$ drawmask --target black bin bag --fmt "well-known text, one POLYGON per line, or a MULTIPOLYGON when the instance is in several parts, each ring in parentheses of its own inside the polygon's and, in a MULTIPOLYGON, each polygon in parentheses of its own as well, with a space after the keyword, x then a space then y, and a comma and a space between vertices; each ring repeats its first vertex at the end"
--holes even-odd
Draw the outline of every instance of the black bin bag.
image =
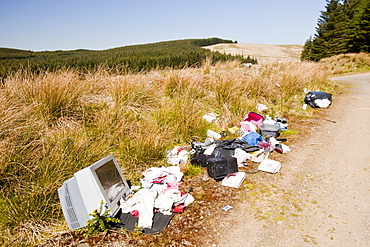
POLYGON ((313 108, 327 108, 331 105, 332 101, 332 94, 320 91, 311 91, 307 93, 304 99, 304 102, 309 105, 313 108))

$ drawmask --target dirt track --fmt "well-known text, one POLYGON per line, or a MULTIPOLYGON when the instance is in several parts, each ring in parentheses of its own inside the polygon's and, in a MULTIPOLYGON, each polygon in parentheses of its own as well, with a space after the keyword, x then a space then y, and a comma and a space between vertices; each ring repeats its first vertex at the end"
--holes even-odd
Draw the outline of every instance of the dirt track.
POLYGON ((291 148, 293 152, 286 154, 287 158, 279 174, 270 174, 276 178, 271 193, 266 193, 259 197, 255 204, 243 203, 231 210, 218 236, 213 242, 213 246, 259 246, 370 246, 370 114, 370 73, 333 78, 335 80, 353 83, 354 87, 349 94, 335 95, 332 106, 328 109, 318 109, 320 117, 319 124, 311 128, 309 136, 304 138, 291 148))

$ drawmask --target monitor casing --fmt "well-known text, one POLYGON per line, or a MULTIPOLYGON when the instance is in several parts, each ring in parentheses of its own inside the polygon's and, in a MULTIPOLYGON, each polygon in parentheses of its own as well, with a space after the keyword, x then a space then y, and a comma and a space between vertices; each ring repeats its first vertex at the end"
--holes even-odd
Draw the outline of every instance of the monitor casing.
POLYGON ((73 177, 63 183, 63 185, 58 189, 58 193, 63 213, 70 230, 81 228, 87 225, 87 221, 92 217, 90 215, 95 209, 99 209, 101 205, 101 201, 103 201, 103 211, 110 209, 110 216, 114 217, 120 209, 120 200, 128 197, 130 193, 130 189, 114 156, 111 155, 98 161, 92 165, 81 170, 75 173, 73 177))

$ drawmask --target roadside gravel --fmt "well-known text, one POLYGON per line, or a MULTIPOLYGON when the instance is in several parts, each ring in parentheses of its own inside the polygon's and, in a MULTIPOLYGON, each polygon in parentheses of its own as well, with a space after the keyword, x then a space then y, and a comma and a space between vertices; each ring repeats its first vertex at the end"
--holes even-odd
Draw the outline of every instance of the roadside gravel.
POLYGON ((208 242, 212 246, 312 246, 370 246, 370 104, 370 73, 366 73, 333 78, 333 80, 350 83, 354 86, 349 93, 334 96, 333 103, 328 109, 317 109, 317 118, 306 120, 312 123, 300 140, 291 146, 292 152, 286 154, 279 174, 263 175, 248 175, 247 180, 260 186, 244 193, 249 196, 245 202, 235 206, 217 227, 219 232, 216 237, 208 242), (265 186, 261 187, 261 179, 265 179, 265 186))

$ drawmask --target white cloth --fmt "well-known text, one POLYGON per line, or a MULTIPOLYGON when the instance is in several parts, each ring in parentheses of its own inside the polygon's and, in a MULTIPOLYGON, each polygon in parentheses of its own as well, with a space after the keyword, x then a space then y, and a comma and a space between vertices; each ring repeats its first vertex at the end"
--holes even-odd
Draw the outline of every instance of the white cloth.
POLYGON ((151 187, 153 183, 151 182, 158 178, 167 176, 166 177, 166 183, 170 183, 175 181, 178 182, 182 179, 183 175, 184 174, 180 171, 180 167, 176 166, 172 166, 168 167, 154 167, 150 168, 143 172, 144 177, 145 178, 141 180, 142 186, 142 187, 146 188, 150 188, 151 187))
POLYGON ((137 210, 139 213, 138 227, 148 228, 151 228, 152 224, 153 215, 154 215, 153 209, 155 197, 156 197, 155 192, 152 191, 148 189, 143 188, 136 193, 132 197, 125 201, 121 203, 122 214, 123 213, 129 213, 129 212, 137 210))
POLYGON ((182 196, 181 192, 177 189, 178 183, 182 178, 183 174, 178 166, 173 166, 169 167, 162 167, 158 168, 156 167, 150 168, 143 172, 144 177, 141 181, 143 189, 142 189, 135 193, 132 197, 121 203, 122 214, 137 210, 139 213, 138 227, 151 228, 154 214, 153 212, 154 208, 158 209, 162 214, 168 215, 172 213, 172 206, 182 203, 186 206, 193 202, 194 198, 188 194, 182 196), (157 180, 161 181, 159 184, 157 180))
POLYGON ((187 206, 195 200, 190 194, 182 195, 180 191, 176 189, 172 189, 161 192, 162 190, 161 186, 155 186, 151 189, 144 188, 140 190, 127 200, 121 203, 122 213, 128 213, 135 210, 139 211, 139 217, 138 226, 145 228, 151 228, 154 214, 153 212, 154 208, 156 208, 165 215, 170 215, 172 212, 172 206, 184 203, 185 206, 187 206))

